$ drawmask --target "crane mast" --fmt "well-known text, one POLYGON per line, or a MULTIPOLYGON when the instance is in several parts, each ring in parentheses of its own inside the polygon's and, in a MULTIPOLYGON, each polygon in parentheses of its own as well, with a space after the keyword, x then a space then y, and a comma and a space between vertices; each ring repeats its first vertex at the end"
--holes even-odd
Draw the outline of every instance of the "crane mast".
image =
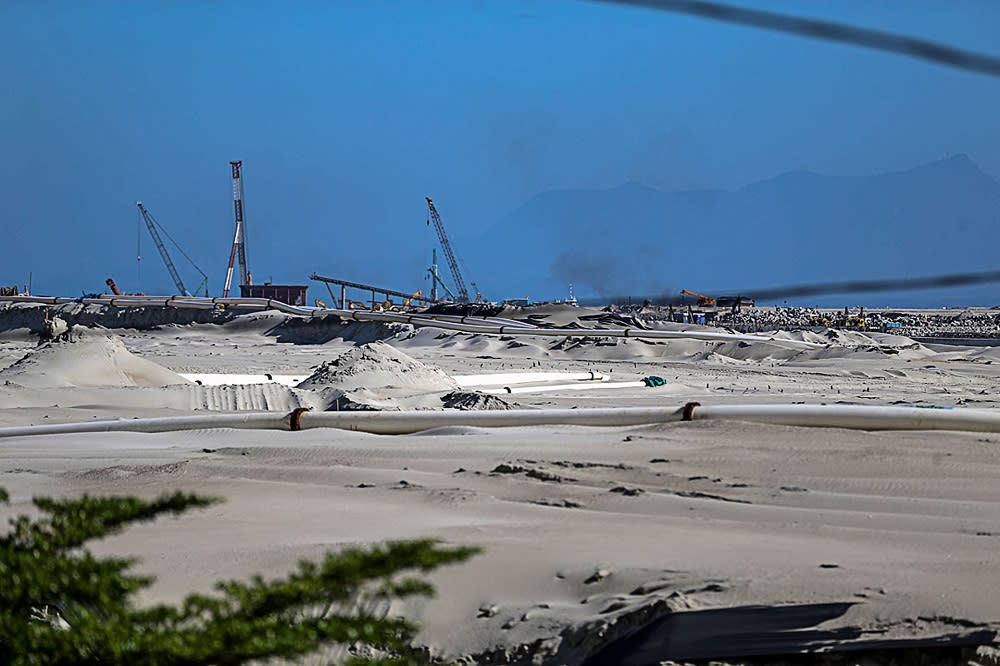
POLYGON ((446 283, 442 280, 439 274, 436 257, 436 249, 432 249, 432 263, 428 270, 428 275, 432 278, 431 291, 431 301, 436 302, 438 298, 438 294, 437 290, 439 285, 452 300, 455 300, 455 295, 448 287, 446 283))
POLYGON ((234 159, 231 163, 235 224, 235 232, 233 246, 231 251, 223 293, 223 298, 228 297, 231 285, 234 268, 234 264, 238 261, 240 286, 249 285, 249 275, 246 250, 243 192, 241 173, 242 161, 234 159))
POLYGON ((457 301, 461 303, 469 303, 469 294, 464 280, 461 274, 459 266, 444 228, 442 221, 432 200, 429 196, 426 200, 430 217, 433 222, 441 246, 444 253, 454 280, 458 294, 457 301))
POLYGON ((189 296, 191 295, 186 288, 156 228, 156 221, 140 201, 136 203, 150 234, 180 294, 184 296, 189 296))

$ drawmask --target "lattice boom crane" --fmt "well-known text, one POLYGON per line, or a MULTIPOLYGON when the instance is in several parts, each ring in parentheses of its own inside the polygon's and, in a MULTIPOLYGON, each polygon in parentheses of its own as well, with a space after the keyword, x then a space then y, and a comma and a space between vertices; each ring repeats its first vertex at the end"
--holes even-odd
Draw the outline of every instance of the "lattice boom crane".
POLYGON ((433 222, 439 239, 440 244, 444 253, 454 280, 458 294, 457 301, 461 303, 469 303, 469 297, 468 291, 457 261, 446 233, 441 219, 431 198, 426 197, 430 218, 433 222))
POLYGON ((234 241, 230 256, 223 292, 223 297, 228 297, 232 280, 234 268, 234 264, 238 259, 240 286, 248 285, 250 276, 247 263, 243 192, 241 172, 242 160, 232 160, 231 163, 235 225, 234 241))
POLYGON ((149 232, 180 294, 184 296, 191 296, 184 284, 156 228, 157 224, 152 216, 140 200, 136 204, 141 214, 149 232))

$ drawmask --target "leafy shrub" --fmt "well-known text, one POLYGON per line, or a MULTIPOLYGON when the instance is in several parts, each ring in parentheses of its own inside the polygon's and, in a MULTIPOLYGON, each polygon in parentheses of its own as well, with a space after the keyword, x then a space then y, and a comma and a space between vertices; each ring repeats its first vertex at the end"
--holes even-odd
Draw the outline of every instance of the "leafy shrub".
MULTIPOLYGON (((166 665, 239 664, 276 657, 297 658, 332 644, 350 645, 369 657, 354 660, 358 663, 412 664, 422 661, 410 646, 417 627, 404 619, 380 616, 362 610, 377 601, 433 594, 433 587, 416 575, 470 558, 478 549, 468 547, 444 548, 434 540, 395 542, 368 548, 350 548, 326 555, 319 562, 301 561, 289 575, 268 581, 256 575, 247 581, 218 582, 212 594, 191 594, 179 604, 137 608, 135 594, 152 584, 153 578, 133 574, 134 558, 96 557, 85 548, 86 543, 119 532, 132 524, 215 504, 219 499, 178 492, 149 501, 133 497, 34 498, 39 517, 13 517, 9 532, 0 538, 0 663, 19 665, 51 664, 166 665)), ((0 504, 9 501, 6 491, 0 487, 0 504)))

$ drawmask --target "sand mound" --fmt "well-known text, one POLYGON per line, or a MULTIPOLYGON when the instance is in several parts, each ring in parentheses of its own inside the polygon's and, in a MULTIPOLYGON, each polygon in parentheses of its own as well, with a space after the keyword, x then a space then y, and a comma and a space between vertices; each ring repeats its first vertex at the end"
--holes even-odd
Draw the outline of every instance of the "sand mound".
POLYGON ((457 383, 440 368, 420 362, 384 342, 375 342, 355 347, 333 360, 323 363, 309 377, 299 384, 297 388, 308 389, 336 388, 346 390, 366 389, 387 395, 399 395, 454 391, 458 389, 457 383))
POLYGON ((0 381, 35 388, 62 387, 156 387, 191 383, 179 375, 157 364, 132 354, 117 336, 78 327, 54 340, 43 344, 12 365, 0 372, 0 381))
POLYGON ((455 391, 440 397, 444 407, 448 409, 469 410, 509 410, 515 408, 510 404, 496 396, 489 394, 479 392, 461 391, 455 391))

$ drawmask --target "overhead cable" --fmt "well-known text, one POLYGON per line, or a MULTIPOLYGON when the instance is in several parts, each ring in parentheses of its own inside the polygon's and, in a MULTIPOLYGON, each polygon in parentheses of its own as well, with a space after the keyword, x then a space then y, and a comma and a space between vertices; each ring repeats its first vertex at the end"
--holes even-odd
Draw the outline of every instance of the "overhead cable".
POLYGON ((706 0, 590 0, 608 4, 627 5, 669 12, 686 14, 721 22, 747 26, 894 53, 956 68, 993 76, 1000 76, 1000 57, 971 51, 924 39, 840 23, 730 5, 706 0))

